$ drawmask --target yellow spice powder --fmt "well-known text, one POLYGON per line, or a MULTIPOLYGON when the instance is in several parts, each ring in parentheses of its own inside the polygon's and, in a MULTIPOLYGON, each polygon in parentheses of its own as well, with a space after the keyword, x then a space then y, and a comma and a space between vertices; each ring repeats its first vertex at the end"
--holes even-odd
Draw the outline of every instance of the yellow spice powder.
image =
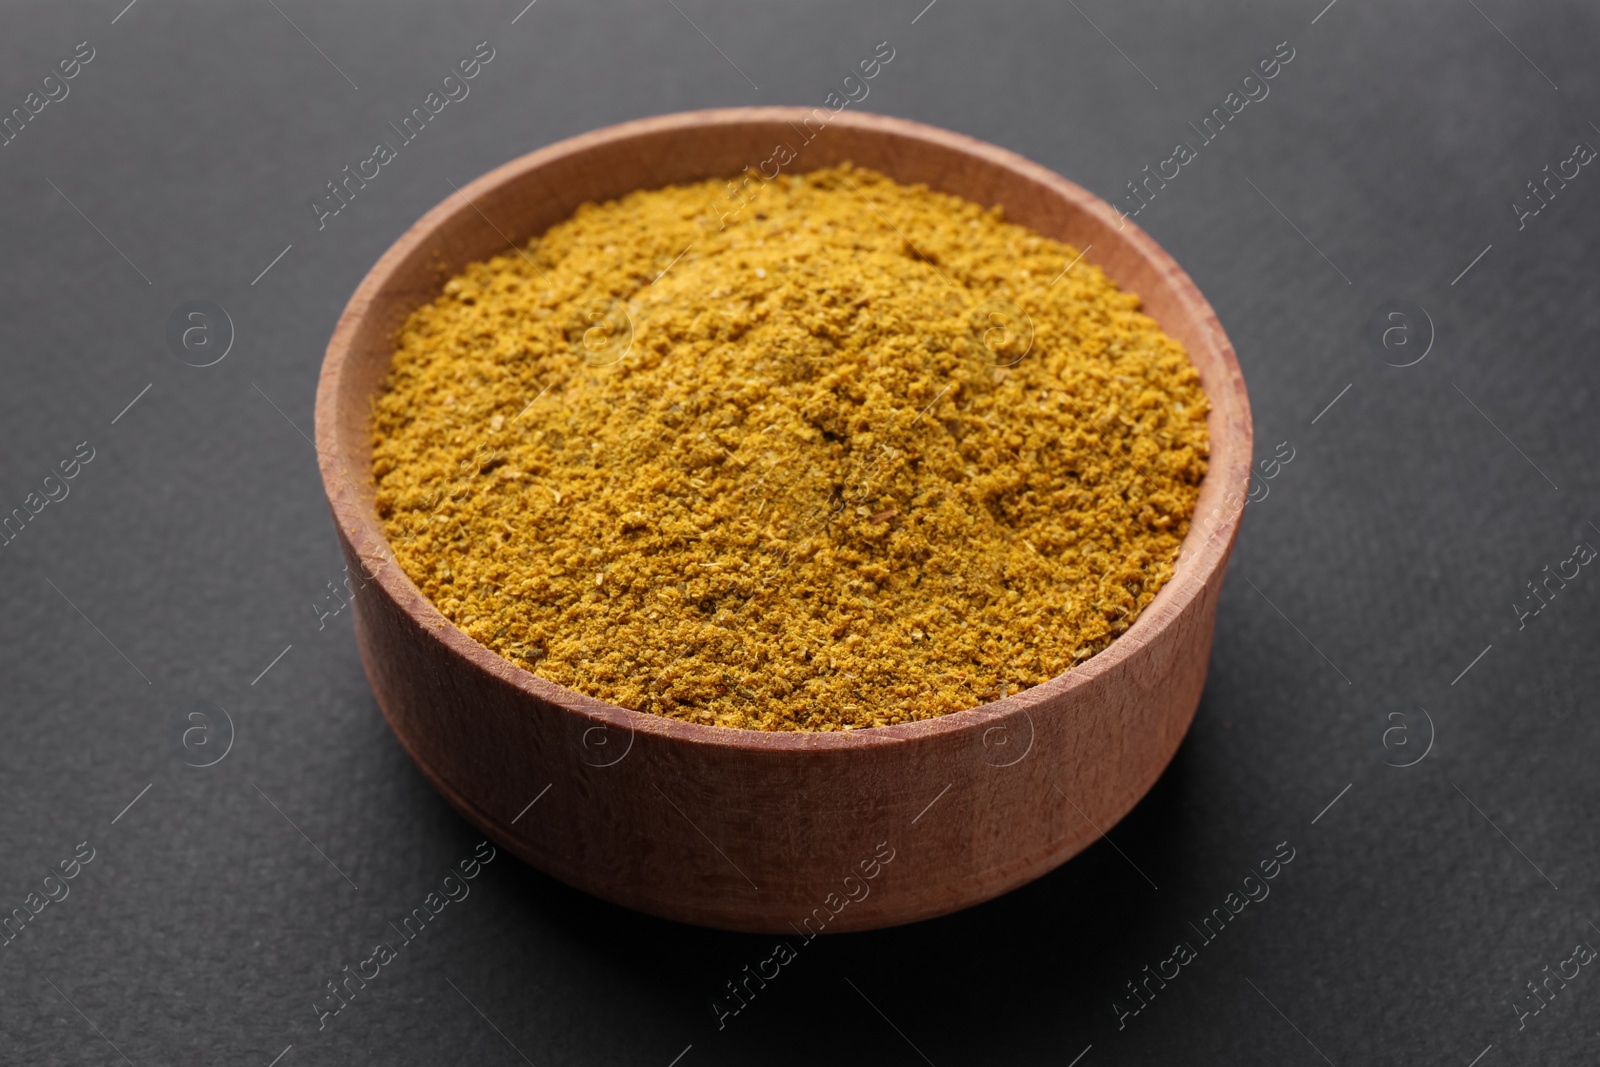
POLYGON ((776 179, 724 223, 720 181, 637 193, 584 208, 523 248, 469 267, 405 322, 373 424, 377 505, 400 566, 445 616, 478 641, 546 679, 622 706, 699 723, 773 730, 854 729, 924 719, 1012 694, 1078 665, 1124 632, 1169 577, 1207 465, 1207 401, 1184 351, 1076 249, 1002 220, 1001 212, 850 166, 776 179))

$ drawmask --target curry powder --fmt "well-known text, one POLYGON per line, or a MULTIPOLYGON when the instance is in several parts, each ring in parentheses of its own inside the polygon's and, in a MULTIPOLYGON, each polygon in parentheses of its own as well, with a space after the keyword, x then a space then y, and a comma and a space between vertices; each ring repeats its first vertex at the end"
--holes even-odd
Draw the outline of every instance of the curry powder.
POLYGON ((1004 221, 1000 211, 846 166, 776 179, 731 217, 713 208, 724 182, 668 187, 585 207, 526 246, 467 268, 404 324, 373 425, 377 508, 401 568, 444 615, 477 641, 548 680, 624 707, 706 724, 772 730, 842 730, 924 719, 1014 694, 1080 664, 1125 631, 1170 576, 1206 469, 1208 404, 1184 350, 1076 249, 1004 221))

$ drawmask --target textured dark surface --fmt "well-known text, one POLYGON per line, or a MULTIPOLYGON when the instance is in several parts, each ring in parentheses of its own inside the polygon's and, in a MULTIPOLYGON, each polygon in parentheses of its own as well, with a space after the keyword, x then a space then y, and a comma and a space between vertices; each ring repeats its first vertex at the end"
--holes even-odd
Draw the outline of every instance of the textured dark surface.
POLYGON ((0 507, 9 512, 85 440, 94 457, 0 554, 0 906, 18 909, 84 840, 95 856, 0 954, 0 1062, 269 1064, 410 1063, 660 1064, 745 1063, 1073 1063, 1252 1063, 1588 1063, 1600 1058, 1600 968, 1583 965, 1538 1014, 1526 984, 1599 937, 1595 700, 1597 568, 1590 564, 1519 630, 1527 582, 1599 540, 1595 413, 1600 172, 1587 165, 1520 231, 1513 205, 1527 181, 1599 138, 1593 6, 1462 0, 1421 5, 1115 5, 807 4, 756 11, 698 0, 604 7, 559 0, 500 4, 138 4, 10 5, 0 16, 0 106, 9 111, 81 40, 95 57, 0 155, 0 507), (1194 729, 1164 780, 1104 844, 1006 898, 933 923, 813 942, 721 1030, 707 1002, 772 951, 771 939, 704 932, 603 906, 501 856, 320 1033, 313 1003, 479 840, 412 768, 379 716, 357 661, 346 612, 318 621, 341 570, 307 433, 320 353, 345 298, 380 251, 455 184, 557 138, 636 116, 711 105, 816 103, 885 38, 897 51, 862 106, 963 131, 1023 153, 1109 198, 1159 160, 1284 40, 1295 58, 1138 216, 1216 305, 1246 370, 1262 459, 1295 450, 1249 510, 1220 609, 1211 678, 1194 729), (321 232, 305 203, 485 39, 496 58, 321 232), (221 363, 195 369, 168 352, 168 313, 193 298, 226 307, 238 337, 221 363), (1370 320, 1391 299, 1425 307, 1438 335, 1425 360, 1401 370, 1381 363, 1370 320), (1211 945, 1191 929, 1283 841, 1296 857, 1211 945), (1199 955, 1119 1030, 1114 1001, 1186 938, 1199 955), (219 763, 226 726, 186 752, 173 723, 202 703, 227 709, 235 738, 219 763))

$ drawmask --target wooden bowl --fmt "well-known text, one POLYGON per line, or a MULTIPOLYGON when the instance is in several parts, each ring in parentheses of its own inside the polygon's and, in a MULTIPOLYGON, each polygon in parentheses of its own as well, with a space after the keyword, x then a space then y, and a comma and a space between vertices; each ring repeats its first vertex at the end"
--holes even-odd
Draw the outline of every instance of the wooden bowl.
POLYGON ((1251 469, 1252 432, 1245 386, 1233 351, 1214 313, 1186 274, 1150 237, 1086 190, 1006 150, 923 124, 849 111, 755 108, 700 111, 630 122, 563 141, 500 166, 434 207, 384 254, 353 294, 329 342, 315 408, 322 476, 350 572, 376 576, 355 596, 357 645, 377 700, 402 745, 448 800, 495 841, 541 870, 596 896, 658 916, 727 929, 802 934, 870 929, 937 916, 996 896, 1052 870, 1115 825, 1149 789, 1173 756, 1193 717, 1207 672, 1215 609, 1251 469), (1210 399, 1211 463, 1176 573, 1124 636, 1068 673, 1003 700, 935 719, 849 732, 762 732, 697 725, 615 707, 536 677, 474 641, 441 615, 396 565, 374 508, 369 419, 405 316, 436 297, 448 276, 545 231, 582 205, 638 190, 774 167, 775 145, 794 151, 785 171, 802 172, 847 161, 1004 210, 1007 219, 1078 246, 1186 347, 1210 399))

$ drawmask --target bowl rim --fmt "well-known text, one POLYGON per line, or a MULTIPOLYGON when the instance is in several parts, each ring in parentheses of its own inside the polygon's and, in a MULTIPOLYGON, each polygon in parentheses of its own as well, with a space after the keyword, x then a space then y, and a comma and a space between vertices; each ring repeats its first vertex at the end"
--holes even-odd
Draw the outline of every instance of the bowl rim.
MULTIPOLYGON (((342 448, 338 414, 349 399, 343 371, 370 308, 405 262, 458 216, 465 216, 486 193, 537 174, 545 165, 612 143, 711 125, 741 125, 802 121, 814 109, 782 106, 705 109, 626 121, 558 141, 499 165, 440 201, 404 232, 369 269, 343 309, 327 346, 319 378, 315 409, 315 445, 324 488, 336 523, 363 564, 376 559, 378 566, 361 568, 366 582, 379 584, 399 609, 449 652, 532 697, 590 721, 590 728, 626 728, 630 750, 639 732, 666 741, 771 753, 865 749, 913 742, 950 733, 990 730, 1062 698, 1102 677, 1139 652, 1204 592, 1213 573, 1226 562, 1242 520, 1243 500, 1201 531, 1198 506, 1177 558, 1184 561, 1126 631, 1082 663, 1035 686, 982 705, 912 722, 827 731, 765 730, 700 724, 620 707, 543 679, 475 640, 444 616, 400 568, 370 500, 349 477, 352 469, 372 484, 370 461, 363 471, 342 448)), ((1008 169, 1118 230, 1120 240, 1155 269, 1208 336, 1223 377, 1202 384, 1215 415, 1223 411, 1232 418, 1212 418, 1206 480, 1249 484, 1251 432, 1248 398, 1235 352, 1215 312, 1189 276, 1153 238, 1101 198, 1047 168, 1016 153, 972 137, 911 120, 859 111, 832 114, 828 125, 928 142, 940 149, 974 158, 980 165, 1008 169), (1216 430, 1219 424, 1232 431, 1219 442, 1216 430)))

